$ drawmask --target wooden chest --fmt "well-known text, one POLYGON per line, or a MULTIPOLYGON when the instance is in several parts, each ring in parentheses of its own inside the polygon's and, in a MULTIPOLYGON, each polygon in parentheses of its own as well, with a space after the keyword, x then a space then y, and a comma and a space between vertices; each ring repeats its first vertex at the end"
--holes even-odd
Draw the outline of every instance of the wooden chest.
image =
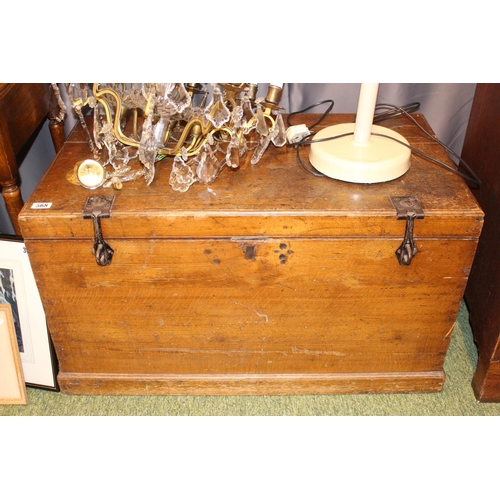
MULTIPOLYGON (((211 185, 194 184, 186 193, 174 192, 169 185, 170 159, 158 164, 155 180, 148 188, 142 179, 126 184, 120 193, 101 188, 92 192, 66 182, 65 176, 77 162, 92 156, 81 130, 75 130, 20 214, 20 224, 39 288, 60 365, 59 382, 62 392, 80 394, 273 394, 428 392, 441 391, 445 378, 443 364, 482 227, 483 214, 462 178, 440 166, 413 154, 409 172, 395 181, 372 185, 349 184, 308 174, 299 164, 293 147, 270 148, 256 167, 247 162, 236 171, 225 169, 211 185), (92 222, 81 215, 88 196, 116 196, 110 218, 102 220, 103 237, 115 251, 111 266, 98 266, 92 253, 94 235, 92 222), (415 197, 423 208, 425 218, 414 220, 414 236, 418 251, 410 265, 400 265, 395 253, 403 240, 407 220, 399 219, 391 197, 415 197)), ((405 117, 385 122, 427 154, 452 165, 445 152, 405 117)), ((353 116, 331 115, 321 126, 350 121, 353 116)), ((317 116, 306 115, 303 122, 313 124, 317 116)), ((417 115, 419 122, 428 128, 424 117, 417 115)), ((308 150, 300 152, 306 162, 308 150)))

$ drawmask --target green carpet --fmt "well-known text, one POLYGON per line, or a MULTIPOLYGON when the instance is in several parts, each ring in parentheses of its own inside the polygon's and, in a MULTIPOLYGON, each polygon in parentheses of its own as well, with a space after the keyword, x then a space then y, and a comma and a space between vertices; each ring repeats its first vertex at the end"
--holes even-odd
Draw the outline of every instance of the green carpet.
POLYGON ((495 416, 500 415, 500 403, 477 403, 471 387, 471 382, 477 361, 477 351, 473 341, 466 306, 462 303, 458 321, 452 336, 450 346, 444 365, 446 380, 443 392, 428 394, 339 395, 267 396, 73 396, 28 387, 28 405, 0 405, 0 416, 200 416, 495 416))

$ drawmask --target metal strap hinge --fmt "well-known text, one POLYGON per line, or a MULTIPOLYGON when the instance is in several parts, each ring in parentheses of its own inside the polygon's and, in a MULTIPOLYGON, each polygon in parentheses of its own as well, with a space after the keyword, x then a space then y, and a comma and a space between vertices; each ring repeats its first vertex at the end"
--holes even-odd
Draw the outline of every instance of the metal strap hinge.
POLYGON ((111 210, 115 199, 114 195, 110 197, 92 196, 87 198, 83 210, 83 216, 86 220, 92 218, 94 230, 94 245, 92 251, 96 259, 97 264, 101 266, 106 266, 110 264, 114 253, 114 251, 104 240, 102 233, 101 222, 100 223, 101 218, 109 218, 111 214, 111 210))
POLYGON ((410 196, 405 196, 403 197, 390 197, 390 200, 397 213, 397 219, 406 219, 406 226, 403 241, 395 252, 400 265, 410 265, 413 258, 418 251, 418 249, 414 241, 413 235, 414 229, 414 223, 415 219, 424 219, 424 212, 417 198, 410 196))

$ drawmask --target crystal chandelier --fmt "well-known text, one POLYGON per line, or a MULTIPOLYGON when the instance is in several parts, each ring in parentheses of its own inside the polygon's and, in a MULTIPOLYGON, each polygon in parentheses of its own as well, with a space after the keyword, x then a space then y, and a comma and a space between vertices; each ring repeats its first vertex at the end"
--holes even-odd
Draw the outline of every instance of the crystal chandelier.
POLYGON ((214 181, 224 166, 234 169, 238 168, 244 155, 251 154, 251 164, 257 164, 270 144, 281 148, 286 142, 286 131, 279 105, 282 93, 282 87, 270 84, 265 98, 256 98, 258 88, 256 84, 238 83, 224 83, 212 84, 211 92, 200 83, 91 84, 79 84, 71 83, 65 85, 69 99, 86 133, 95 160, 104 167, 109 166, 103 176, 105 187, 121 188, 123 183, 143 176, 148 186, 153 182, 155 175, 155 164, 166 157, 174 157, 169 182, 175 191, 184 192, 195 182, 208 184, 214 181), (93 109, 93 135, 87 128, 84 113, 86 107, 93 109), (131 167, 130 160, 138 158, 141 165, 139 169, 131 167))

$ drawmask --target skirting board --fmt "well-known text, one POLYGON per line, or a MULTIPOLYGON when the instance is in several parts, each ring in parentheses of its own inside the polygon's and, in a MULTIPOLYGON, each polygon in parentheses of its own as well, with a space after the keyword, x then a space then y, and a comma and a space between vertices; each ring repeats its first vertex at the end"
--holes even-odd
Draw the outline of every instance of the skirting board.
POLYGON ((280 395, 390 393, 440 392, 444 386, 445 376, 443 370, 411 373, 343 374, 321 374, 245 375, 154 375, 102 374, 60 373, 58 379, 61 392, 69 394, 110 395, 280 395))

